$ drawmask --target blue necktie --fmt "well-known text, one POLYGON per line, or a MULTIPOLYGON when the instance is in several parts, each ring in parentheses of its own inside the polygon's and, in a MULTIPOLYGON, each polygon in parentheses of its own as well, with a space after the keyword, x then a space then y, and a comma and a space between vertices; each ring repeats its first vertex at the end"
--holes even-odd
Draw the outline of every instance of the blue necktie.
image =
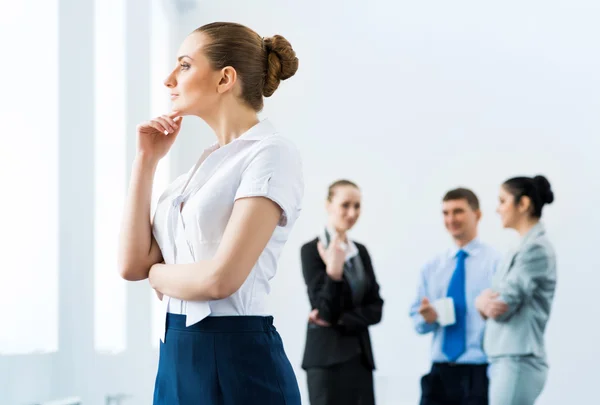
POLYGON ((457 260, 456 268, 450 281, 447 293, 447 297, 452 297, 454 302, 455 314, 456 322, 452 325, 445 327, 442 350, 451 362, 455 361, 466 351, 466 311, 465 274, 465 260, 468 255, 465 251, 459 250, 456 256, 457 260))

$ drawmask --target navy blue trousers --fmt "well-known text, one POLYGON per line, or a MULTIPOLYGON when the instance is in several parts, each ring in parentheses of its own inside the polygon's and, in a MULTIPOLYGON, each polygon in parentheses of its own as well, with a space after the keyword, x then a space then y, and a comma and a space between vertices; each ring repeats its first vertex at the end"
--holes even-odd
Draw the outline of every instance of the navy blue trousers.
POLYGON ((254 405, 300 405, 301 401, 297 381, 290 363, 284 351, 282 341, 273 324, 273 317, 245 316, 209 317, 194 325, 185 327, 185 315, 167 314, 167 321, 165 342, 160 342, 160 356, 154 394, 154 405, 238 405, 243 404, 254 405))

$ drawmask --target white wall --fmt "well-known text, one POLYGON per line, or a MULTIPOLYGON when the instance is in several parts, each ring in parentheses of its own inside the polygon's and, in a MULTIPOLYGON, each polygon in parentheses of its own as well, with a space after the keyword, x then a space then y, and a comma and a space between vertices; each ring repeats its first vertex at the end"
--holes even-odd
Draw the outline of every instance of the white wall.
MULTIPOLYGON (((304 210, 283 255, 273 289, 274 315, 304 391, 305 375, 299 367, 304 346, 305 320, 309 310, 299 262, 300 244, 314 237, 324 222, 323 203, 327 184, 341 176, 356 180, 364 192, 364 214, 352 235, 367 245, 373 257, 385 301, 383 322, 372 329, 377 365, 377 394, 382 404, 416 403, 420 392, 418 378, 429 366, 428 338, 419 338, 413 331, 407 314, 421 263, 450 244, 441 222, 440 200, 445 191, 460 184, 471 187, 481 198, 484 214, 480 229, 482 238, 504 251, 517 241, 514 235, 501 229, 495 210, 498 185, 509 176, 543 173, 551 180, 556 196, 555 204, 545 209, 545 221, 558 253, 560 279, 547 339, 551 372, 540 405, 583 403, 592 395, 599 357, 600 328, 589 320, 591 300, 600 282, 600 261, 594 252, 600 220, 599 164, 593 161, 600 149, 599 132, 600 82, 596 73, 600 65, 598 17, 600 6, 592 0, 558 4, 432 2, 334 1, 200 1, 198 8, 180 19, 180 40, 191 30, 214 19, 245 23, 264 36, 280 33, 290 40, 300 59, 299 72, 266 102, 265 114, 299 147, 304 157, 306 189, 304 210)), ((183 133, 178 147, 180 172, 191 166, 210 137, 208 129, 200 123, 183 133)))

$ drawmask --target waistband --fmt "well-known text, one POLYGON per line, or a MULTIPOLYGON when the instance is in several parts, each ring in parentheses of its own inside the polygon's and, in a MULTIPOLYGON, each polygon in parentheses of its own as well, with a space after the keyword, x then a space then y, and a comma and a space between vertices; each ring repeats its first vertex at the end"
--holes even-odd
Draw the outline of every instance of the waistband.
POLYGON ((186 315, 167 313, 166 326, 167 330, 184 330, 188 332, 195 332, 199 333, 206 332, 259 332, 274 331, 273 316, 210 316, 186 328, 186 315))
POLYGON ((435 362, 434 361, 433 366, 441 368, 448 368, 477 369, 479 368, 484 369, 488 367, 488 363, 481 364, 467 363, 462 363, 440 362, 435 362))

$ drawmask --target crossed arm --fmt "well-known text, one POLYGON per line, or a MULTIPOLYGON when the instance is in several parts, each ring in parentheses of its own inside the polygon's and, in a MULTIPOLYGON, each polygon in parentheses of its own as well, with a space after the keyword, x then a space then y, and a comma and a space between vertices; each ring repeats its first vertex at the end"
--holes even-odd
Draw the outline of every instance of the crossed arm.
POLYGON ((253 197, 237 199, 220 244, 214 257, 209 260, 204 260, 190 264, 156 264, 151 267, 149 274, 149 281, 152 287, 159 292, 178 299, 192 301, 203 301, 223 299, 235 293, 243 284, 266 246, 276 227, 282 213, 281 207, 267 197, 253 197))
POLYGON ((304 245, 301 251, 301 257, 303 273, 311 306, 314 310, 311 314, 310 320, 323 326, 337 325, 342 326, 348 330, 353 330, 367 327, 380 322, 382 317, 383 300, 379 293, 380 288, 372 271, 372 264, 369 254, 364 249, 365 269, 371 269, 368 273, 372 276, 370 288, 365 295, 362 305, 349 310, 344 309, 343 300, 344 280, 336 281, 327 276, 326 265, 313 245, 304 245))
POLYGON ((499 322, 506 322, 520 309, 524 302, 532 298, 541 281, 547 274, 549 263, 549 257, 544 247, 538 244, 533 244, 518 254, 513 265, 508 274, 493 290, 486 290, 476 299, 476 307, 484 317, 492 318, 499 322))

